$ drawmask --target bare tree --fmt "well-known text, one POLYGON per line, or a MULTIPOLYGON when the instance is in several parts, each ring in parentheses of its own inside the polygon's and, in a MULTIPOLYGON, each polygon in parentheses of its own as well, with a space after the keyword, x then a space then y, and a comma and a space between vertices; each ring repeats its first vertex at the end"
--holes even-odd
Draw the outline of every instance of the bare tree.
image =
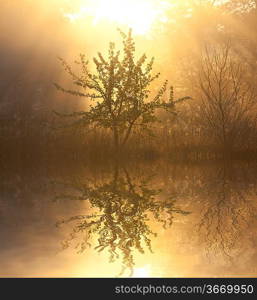
POLYGON ((254 91, 246 76, 247 73, 242 62, 233 54, 230 43, 226 42, 225 44, 216 46, 205 46, 204 50, 201 56, 199 79, 201 110, 200 116, 204 125, 216 142, 226 150, 233 149, 233 147, 238 147, 242 146, 242 140, 245 144, 250 129, 254 126, 254 120, 252 114, 255 104, 255 96, 254 91))

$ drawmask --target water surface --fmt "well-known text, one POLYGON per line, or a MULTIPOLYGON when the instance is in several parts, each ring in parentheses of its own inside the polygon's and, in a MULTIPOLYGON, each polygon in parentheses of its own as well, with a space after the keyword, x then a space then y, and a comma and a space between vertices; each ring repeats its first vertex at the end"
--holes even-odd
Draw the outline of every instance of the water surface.
POLYGON ((1 192, 0 207, 0 277, 105 277, 125 276, 146 277, 200 277, 247 276, 256 277, 257 273, 257 166, 253 163, 229 162, 188 164, 176 164, 168 162, 92 165, 76 163, 71 167, 67 165, 58 166, 46 165, 45 167, 7 168, 2 171, 0 187, 1 192))

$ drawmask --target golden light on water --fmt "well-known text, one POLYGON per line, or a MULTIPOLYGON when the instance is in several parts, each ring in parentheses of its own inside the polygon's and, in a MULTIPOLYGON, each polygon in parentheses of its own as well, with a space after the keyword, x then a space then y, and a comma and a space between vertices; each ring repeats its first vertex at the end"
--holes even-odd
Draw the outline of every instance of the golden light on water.
POLYGON ((80 6, 77 12, 73 13, 66 13, 65 15, 71 22, 75 22, 82 19, 91 17, 93 20, 93 24, 97 24, 102 21, 108 21, 117 25, 125 25, 133 29, 134 34, 143 35, 149 33, 153 27, 157 23, 167 23, 167 17, 165 16, 165 12, 169 6, 168 1, 142 0, 84 0, 80 6))
POLYGON ((134 270, 133 277, 136 278, 142 278, 140 277, 145 278, 150 277, 151 270, 149 265, 146 265, 146 266, 139 268, 135 268, 134 270))

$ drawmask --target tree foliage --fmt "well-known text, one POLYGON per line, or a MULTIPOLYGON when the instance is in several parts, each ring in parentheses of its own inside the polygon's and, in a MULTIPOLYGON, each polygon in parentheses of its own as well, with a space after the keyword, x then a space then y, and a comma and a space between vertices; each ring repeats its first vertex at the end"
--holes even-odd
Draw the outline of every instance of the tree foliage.
POLYGON ((99 52, 97 57, 92 58, 96 69, 94 73, 89 70, 89 63, 83 54, 80 55, 80 59, 77 63, 81 68, 82 73, 78 75, 72 70, 71 66, 62 59, 60 59, 65 70, 72 78, 73 82, 80 89, 74 90, 68 90, 55 83, 55 86, 62 91, 76 96, 83 97, 91 100, 88 111, 76 112, 67 116, 78 117, 78 122, 87 125, 93 125, 99 127, 103 127, 112 131, 116 149, 124 146, 127 142, 134 128, 138 126, 143 129, 147 129, 149 125, 158 120, 154 113, 157 108, 162 108, 174 114, 175 104, 188 98, 187 97, 174 101, 173 94, 173 88, 171 87, 170 92, 169 103, 164 103, 163 97, 168 85, 168 81, 164 82, 156 94, 152 95, 150 87, 153 81, 159 78, 160 73, 153 74, 153 70, 154 58, 147 62, 147 57, 144 53, 139 59, 136 59, 136 49, 131 30, 126 34, 120 31, 123 42, 123 51, 116 51, 115 43, 110 43, 107 59, 99 52))

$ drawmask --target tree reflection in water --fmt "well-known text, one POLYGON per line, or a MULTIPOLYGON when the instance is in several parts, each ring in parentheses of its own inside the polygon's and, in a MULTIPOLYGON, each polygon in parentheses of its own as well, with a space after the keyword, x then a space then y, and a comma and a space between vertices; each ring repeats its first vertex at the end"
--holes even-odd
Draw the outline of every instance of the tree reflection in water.
POLYGON ((90 181, 83 183, 75 181, 68 184, 75 194, 69 194, 59 195, 57 199, 69 199, 86 200, 94 210, 94 213, 74 216, 68 219, 58 222, 57 225, 74 222, 72 233, 68 239, 64 241, 63 246, 65 248, 69 247, 72 241, 79 237, 80 240, 76 247, 78 247, 78 252, 83 252, 90 244, 90 240, 93 236, 97 236, 98 244, 95 248, 98 252, 108 250, 110 257, 110 263, 120 258, 122 262, 122 269, 118 276, 122 276, 126 270, 130 270, 130 276, 133 276, 133 269, 135 265, 134 258, 135 249, 144 254, 145 249, 152 251, 151 244, 151 238, 157 236, 157 233, 153 232, 149 223, 151 217, 156 221, 162 223, 163 227, 166 228, 172 225, 174 214, 186 215, 190 213, 175 206, 175 201, 170 196, 165 199, 160 199, 159 195, 161 190, 150 187, 150 177, 136 180, 132 180, 127 170, 123 167, 116 165, 113 172, 112 179, 106 183, 99 183, 90 181))
MULTIPOLYGON (((207 254, 208 260, 215 261, 220 265, 226 264, 234 272, 237 268, 235 264, 251 256, 256 244, 256 233, 255 228, 257 220, 256 201, 256 168, 244 165, 225 163, 214 164, 198 167, 178 167, 171 165, 168 169, 152 166, 148 169, 144 169, 144 174, 154 173, 153 169, 161 170, 156 177, 141 175, 139 168, 132 172, 119 165, 115 166, 107 179, 99 180, 99 172, 97 172, 97 179, 79 180, 78 177, 69 180, 66 185, 67 191, 62 194, 58 193, 57 199, 82 200, 89 204, 90 209, 85 214, 75 216, 57 223, 58 225, 72 223, 72 233, 63 243, 64 249, 74 244, 77 239, 78 252, 82 252, 96 239, 96 251, 109 251, 110 261, 121 261, 122 269, 119 275, 127 274, 128 270, 132 276, 135 263, 134 259, 136 252, 152 251, 151 242, 156 235, 154 231, 155 224, 159 223, 165 228, 171 226, 175 215, 186 215, 191 212, 190 218, 185 219, 190 221, 175 230, 183 228, 177 237, 176 245, 180 254, 185 253, 186 258, 189 252, 202 251, 207 254), (176 206, 178 202, 183 204, 183 209, 176 206), (163 186, 163 190, 158 189, 159 184, 163 186)), ((184 224, 183 219, 177 219, 178 224, 184 224)), ((200 259, 205 260, 205 255, 200 259)), ((172 241, 168 241, 170 246, 172 241)))
POLYGON ((203 239, 207 250, 207 254, 209 258, 219 254, 233 263, 242 250, 243 246, 246 241, 248 235, 254 234, 252 228, 257 215, 256 211, 256 207, 249 194, 250 192, 251 178, 249 178, 249 174, 242 169, 236 168, 228 162, 223 164, 208 178, 205 177, 202 181, 201 191, 198 195, 201 204, 200 219, 198 226, 198 236, 203 239))

